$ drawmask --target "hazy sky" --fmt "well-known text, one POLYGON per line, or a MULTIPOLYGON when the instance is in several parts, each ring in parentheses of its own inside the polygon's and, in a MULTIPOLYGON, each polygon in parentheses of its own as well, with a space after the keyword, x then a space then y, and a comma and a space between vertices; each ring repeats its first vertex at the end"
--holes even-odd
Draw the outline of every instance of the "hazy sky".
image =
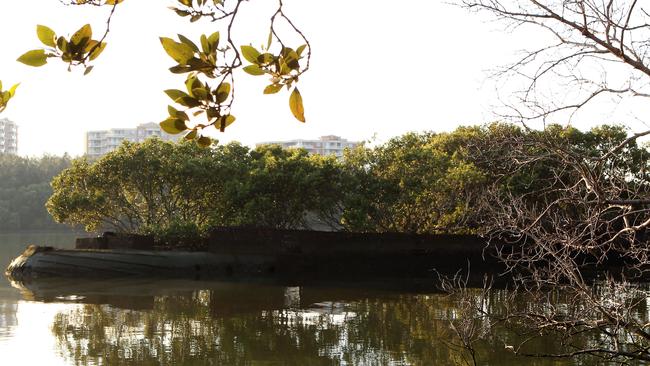
MULTIPOLYGON (((502 32, 501 26, 438 0, 405 0, 398 2, 383 0, 324 1, 310 0, 285 0, 285 9, 309 38, 313 48, 312 69, 301 79, 300 89, 304 99, 307 123, 297 122, 289 112, 287 91, 271 96, 261 95, 267 80, 240 72, 237 76, 237 99, 233 112, 238 121, 223 134, 216 132, 212 135, 223 141, 238 140, 248 144, 266 140, 316 137, 335 133, 351 140, 367 140, 375 134, 381 140, 410 131, 432 130, 437 131, 450 130, 461 124, 473 124, 491 121, 490 106, 496 102, 492 84, 486 81, 486 70, 509 61, 519 46, 536 34, 513 35, 502 32)), ((127 0, 117 9, 107 47, 90 75, 84 77, 81 69, 68 73, 65 65, 54 60, 42 68, 32 68, 14 61, 22 52, 40 47, 35 31, 36 24, 48 25, 59 34, 69 35, 85 23, 91 23, 96 33, 103 31, 103 19, 110 8, 66 7, 56 0, 5 1, 0 7, 0 30, 3 40, 0 55, 0 78, 4 85, 21 82, 18 94, 2 116, 16 121, 20 125, 19 150, 20 155, 60 154, 67 152, 74 155, 83 153, 84 131, 117 127, 131 127, 144 122, 158 122, 166 117, 166 107, 170 101, 162 90, 182 87, 183 77, 171 75, 167 69, 174 64, 159 45, 158 36, 173 36, 179 32, 190 36, 216 31, 215 25, 207 21, 190 24, 166 8, 171 2, 160 0, 127 0)), ((235 31, 239 43, 263 44, 268 33, 268 19, 275 0, 252 0, 243 4, 242 19, 246 20, 235 31)))

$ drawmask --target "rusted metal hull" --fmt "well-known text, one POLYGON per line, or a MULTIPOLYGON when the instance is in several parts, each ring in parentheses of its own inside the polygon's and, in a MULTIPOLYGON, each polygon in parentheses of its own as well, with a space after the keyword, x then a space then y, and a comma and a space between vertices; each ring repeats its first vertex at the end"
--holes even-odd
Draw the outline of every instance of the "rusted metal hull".
POLYGON ((234 271, 252 273, 264 271, 270 264, 271 259, 263 256, 247 256, 244 260, 233 255, 198 252, 122 250, 64 250, 30 246, 25 252, 11 262, 4 274, 15 280, 23 281, 39 277, 61 277, 104 278, 130 276, 157 276, 187 278, 216 276, 230 273, 234 271))
POLYGON ((190 278, 207 278, 225 275, 249 275, 280 276, 291 279, 339 277, 349 279, 390 277, 429 278, 435 275, 434 271, 453 273, 469 267, 482 270, 493 268, 499 264, 487 249, 485 240, 475 236, 463 235, 448 235, 376 234, 244 228, 215 228, 208 238, 197 240, 197 244, 178 251, 180 242, 168 247, 156 246, 150 237, 110 234, 101 237, 77 240, 77 248, 73 250, 62 250, 33 246, 13 261, 6 271, 7 275, 16 279, 50 276, 67 277, 99 277, 144 276, 190 278))

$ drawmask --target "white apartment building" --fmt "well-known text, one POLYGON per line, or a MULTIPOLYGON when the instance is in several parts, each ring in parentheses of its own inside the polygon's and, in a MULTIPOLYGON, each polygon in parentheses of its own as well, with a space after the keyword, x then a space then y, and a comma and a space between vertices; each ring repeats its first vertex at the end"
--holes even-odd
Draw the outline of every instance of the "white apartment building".
POLYGON ((0 119, 0 153, 17 154, 18 134, 18 127, 16 123, 10 120, 5 118, 6 119, 0 119))
POLYGON ((120 146, 123 141, 137 142, 141 142, 150 137, 157 137, 166 141, 177 141, 183 135, 170 135, 161 130, 158 124, 153 122, 138 125, 136 128, 115 128, 107 130, 89 131, 86 133, 85 152, 86 156, 90 159, 96 159, 115 149, 120 146))
POLYGON ((352 142, 335 135, 326 135, 328 136, 323 136, 316 140, 299 139, 286 141, 273 141, 258 143, 257 146, 264 145, 276 144, 286 148, 302 148, 306 150, 311 154, 328 155, 334 155, 339 158, 343 156, 343 151, 347 148, 353 148, 361 144, 360 142, 352 142))

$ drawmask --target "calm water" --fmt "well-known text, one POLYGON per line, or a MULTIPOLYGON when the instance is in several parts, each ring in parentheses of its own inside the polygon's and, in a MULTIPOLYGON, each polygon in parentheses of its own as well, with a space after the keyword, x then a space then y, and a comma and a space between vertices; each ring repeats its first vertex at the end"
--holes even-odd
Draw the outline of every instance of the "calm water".
MULTIPOLYGON (((94 281, 85 279, 40 281, 17 290, 4 277, 0 282, 0 361, 4 364, 39 365, 462 365, 464 355, 456 349, 449 321, 459 317, 458 309, 452 298, 430 291, 394 291, 383 286, 348 283, 296 287, 269 283, 225 281, 134 280, 94 281)), ((0 262, 4 266, 30 242, 71 248, 75 235, 60 234, 0 235, 0 262)), ((500 340, 493 343, 485 342, 479 345, 479 358, 482 365, 574 365, 570 360, 517 359, 504 350, 503 339, 516 338, 514 334, 501 334, 500 340)), ((552 339, 532 345, 538 349, 552 349, 552 339)))

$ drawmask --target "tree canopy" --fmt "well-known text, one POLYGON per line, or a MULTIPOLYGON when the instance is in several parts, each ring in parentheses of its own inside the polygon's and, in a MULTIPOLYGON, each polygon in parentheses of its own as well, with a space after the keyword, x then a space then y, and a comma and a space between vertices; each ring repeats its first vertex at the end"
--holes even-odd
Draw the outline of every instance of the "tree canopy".
POLYGON ((330 157, 310 156, 303 150, 284 150, 277 146, 265 146, 252 150, 234 142, 205 150, 195 144, 166 142, 156 139, 149 139, 144 144, 126 143, 93 164, 80 158, 52 181, 54 193, 47 204, 48 210, 58 222, 83 225, 90 231, 105 229, 129 232, 165 235, 180 230, 199 236, 210 227, 240 225, 285 228, 308 227, 307 213, 325 211, 339 198, 331 185, 339 179, 336 160, 330 157))
POLYGON ((50 182, 54 176, 70 166, 72 160, 67 156, 60 157, 52 156, 44 156, 40 158, 26 158, 0 153, 0 203, 0 232, 13 232, 31 230, 51 230, 66 229, 63 225, 57 224, 43 206, 52 193, 50 182))
MULTIPOLYGON (((548 151, 532 143, 536 141, 550 141, 570 152, 594 156, 626 139, 625 129, 614 126, 601 126, 587 132, 551 124, 545 131, 528 131, 507 123, 481 126, 463 127, 449 133, 410 133, 371 148, 362 146, 346 151, 342 160, 329 156, 309 155, 303 149, 284 149, 276 145, 263 145, 252 150, 236 143, 219 144, 207 149, 188 143, 176 144, 153 139, 140 144, 127 143, 93 163, 80 158, 52 181, 54 192, 48 203, 48 209, 57 221, 86 227, 90 232, 103 229, 143 233, 163 233, 185 228, 196 234, 215 226, 242 225, 294 229, 325 225, 333 229, 360 232, 453 233, 479 232, 494 227, 487 219, 492 205, 486 192, 495 190, 497 198, 520 197, 534 207, 553 197, 548 188, 561 178, 566 185, 575 184, 580 178, 565 169, 562 176, 557 176, 565 164, 549 158, 548 151), (523 160, 513 153, 528 154, 530 163, 520 166, 515 162, 523 160), (522 141, 523 151, 511 141, 522 141)), ((608 162, 610 169, 632 169, 639 179, 645 179, 648 153, 645 149, 630 145, 625 152, 634 159, 621 159, 614 155, 608 162)))

